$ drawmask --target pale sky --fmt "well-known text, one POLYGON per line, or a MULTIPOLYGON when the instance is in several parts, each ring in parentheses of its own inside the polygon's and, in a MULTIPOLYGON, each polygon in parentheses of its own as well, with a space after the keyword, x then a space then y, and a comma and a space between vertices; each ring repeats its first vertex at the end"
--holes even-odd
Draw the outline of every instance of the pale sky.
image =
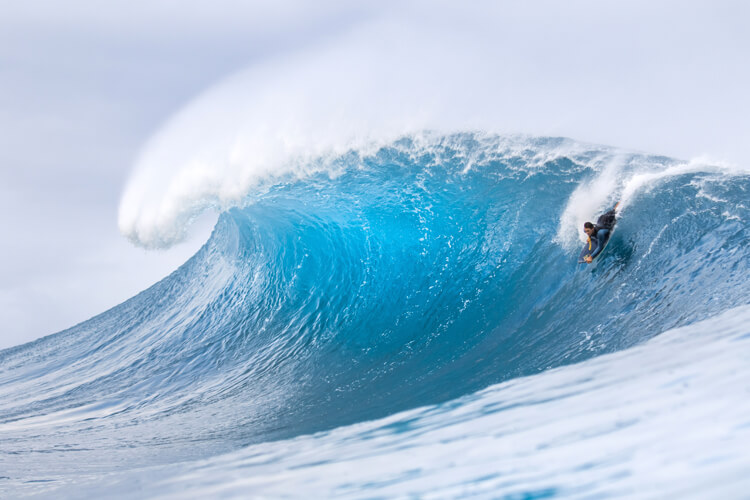
POLYGON ((687 158, 700 155, 746 165, 750 159, 750 56, 750 6, 742 1, 630 2, 575 1, 477 2, 468 7, 464 2, 258 2, 223 1, 59 2, 0 2, 0 225, 3 234, 0 258, 0 349, 65 329, 117 304, 153 284, 180 265, 206 240, 214 215, 208 215, 189 241, 166 251, 146 251, 135 247, 118 233, 117 218, 121 195, 136 161, 150 137, 195 96, 233 74, 321 44, 348 44, 353 34, 381 19, 395 20, 402 31, 390 31, 383 36, 425 29, 444 38, 443 46, 480 47, 474 54, 489 79, 482 92, 491 93, 495 81, 500 82, 488 108, 504 116, 497 122, 504 131, 563 135, 575 139, 687 158))

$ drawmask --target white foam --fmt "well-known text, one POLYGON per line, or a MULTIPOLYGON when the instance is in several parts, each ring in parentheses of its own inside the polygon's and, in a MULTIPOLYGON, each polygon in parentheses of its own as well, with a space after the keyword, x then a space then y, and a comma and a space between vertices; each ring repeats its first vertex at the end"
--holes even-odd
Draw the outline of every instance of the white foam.
MULTIPOLYGON (((134 242, 148 247, 168 246, 184 238, 186 225, 198 213, 210 207, 221 209, 241 203, 245 194, 266 182, 286 176, 303 176, 326 168, 324 159, 355 149, 368 149, 429 127, 439 128, 438 107, 447 84, 443 81, 439 90, 429 82, 439 80, 444 69, 437 67, 441 62, 464 74, 465 61, 453 60, 444 53, 438 61, 433 46, 429 52, 419 43, 411 44, 408 50, 401 50, 393 37, 378 47, 370 44, 373 35, 361 34, 344 45, 331 45, 270 61, 226 80, 196 99, 170 120, 145 148, 122 197, 119 219, 120 230, 134 242)), ((458 119, 454 123, 459 126, 468 122, 458 119)), ((442 80, 457 80, 448 76, 442 80)))
POLYGON ((583 223, 596 218, 596 214, 601 213, 605 207, 614 205, 612 199, 617 190, 621 173, 625 161, 621 156, 617 155, 609 158, 601 168, 600 174, 589 181, 580 184, 569 198, 566 207, 561 215, 556 240, 566 248, 570 248, 581 239, 583 223))
POLYGON ((623 153, 613 156, 599 168, 598 174, 589 181, 581 183, 569 198, 566 206, 560 218, 556 240, 560 244, 569 249, 585 239, 585 235, 582 230, 585 221, 594 221, 598 215, 619 201, 618 215, 626 211, 627 207, 636 201, 639 195, 656 187, 661 183, 673 177, 691 173, 719 174, 724 176, 747 175, 750 171, 744 167, 714 160, 706 157, 698 158, 685 162, 676 162, 672 165, 664 166, 654 162, 643 161, 644 157, 636 155, 628 158, 623 153))

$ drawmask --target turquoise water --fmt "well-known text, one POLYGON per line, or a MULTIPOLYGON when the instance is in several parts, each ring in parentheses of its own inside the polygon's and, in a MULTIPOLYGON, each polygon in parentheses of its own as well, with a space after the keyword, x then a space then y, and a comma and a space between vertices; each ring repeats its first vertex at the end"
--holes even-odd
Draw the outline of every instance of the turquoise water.
MULTIPOLYGON (((127 485, 138 481, 145 496, 182 495, 185 482, 206 494, 297 496, 311 483, 322 496, 415 495, 457 496, 524 493, 521 498, 633 493, 626 482, 653 477, 634 457, 652 447, 677 450, 668 422, 687 409, 689 420, 704 426, 728 417, 720 402, 744 397, 750 373, 738 360, 747 359, 747 305, 750 294, 749 176, 745 172, 577 143, 566 139, 493 136, 466 133, 418 139, 407 137, 370 152, 350 151, 327 161, 309 175, 277 178, 221 214, 209 240, 198 253, 170 276, 124 303, 66 331, 0 353, 0 493, 72 496, 96 494, 135 495, 127 485), (558 447, 569 431, 571 443, 591 439, 597 449, 612 448, 615 476, 593 474, 591 488, 571 486, 584 466, 520 480, 508 461, 530 468, 587 454, 578 447, 558 447), (605 253, 591 266, 577 265, 582 222, 590 218, 622 199, 618 223, 605 253), (668 330, 675 346, 673 373, 689 372, 709 388, 684 407, 664 403, 650 413, 642 398, 669 400, 688 386, 653 387, 673 344, 646 342, 668 330), (620 426, 653 433, 646 443, 624 452, 617 440, 620 426), (609 419, 598 411, 597 376, 607 390, 630 398, 600 400, 612 413, 609 419), (541 448, 519 450, 523 431, 538 446, 540 434, 556 438, 541 448), (633 386, 638 359, 644 359, 644 386, 633 386), (572 417, 597 424, 601 429, 570 427, 572 417), (740 373, 710 370, 715 365, 733 365, 740 373), (348 487, 340 468, 355 471, 348 487), (572 395, 558 392, 563 388, 584 398, 580 408, 572 395), (700 344, 684 343, 685 335, 697 335, 700 344), (596 489, 623 481, 621 490, 596 489), (705 360, 695 349, 717 352, 705 360), (732 353, 727 337, 739 339, 732 353), (440 476, 454 481, 441 487, 440 476)), ((748 460, 728 452, 727 465, 704 481, 734 485, 748 460)), ((721 439, 746 440, 747 407, 739 403, 721 439)), ((706 437, 689 450, 711 461, 723 444, 706 437)), ((588 468, 607 472, 607 454, 598 453, 588 468)))

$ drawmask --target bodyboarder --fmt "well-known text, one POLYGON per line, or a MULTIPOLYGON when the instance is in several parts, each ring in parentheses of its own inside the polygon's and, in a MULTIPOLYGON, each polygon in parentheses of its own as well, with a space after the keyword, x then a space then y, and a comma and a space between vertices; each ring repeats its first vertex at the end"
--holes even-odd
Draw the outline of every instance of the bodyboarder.
POLYGON ((616 222, 616 212, 619 202, 611 209, 598 217, 596 225, 590 222, 584 222, 584 231, 587 236, 587 245, 584 249, 583 254, 587 254, 581 260, 586 263, 591 263, 596 256, 602 251, 608 240, 611 232, 616 222))

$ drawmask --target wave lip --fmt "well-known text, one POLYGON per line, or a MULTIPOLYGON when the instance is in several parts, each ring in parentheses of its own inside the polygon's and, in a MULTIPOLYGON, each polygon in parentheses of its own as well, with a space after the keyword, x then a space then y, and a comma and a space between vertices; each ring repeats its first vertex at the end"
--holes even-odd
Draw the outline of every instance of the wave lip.
POLYGON ((119 225, 123 234, 137 244, 147 247, 168 247, 185 237, 185 228, 197 214, 209 208, 224 210, 240 204, 248 194, 280 179, 305 177, 331 168, 326 159, 340 156, 349 151, 375 150, 401 136, 414 134, 425 129, 443 130, 467 125, 469 120, 458 116, 462 103, 466 104, 466 89, 471 87, 468 75, 480 76, 474 55, 456 54, 445 45, 445 41, 425 40, 405 47, 394 38, 378 36, 379 43, 371 44, 375 27, 366 27, 346 45, 325 46, 273 60, 232 76, 200 95, 174 116, 151 139, 142 152, 127 185, 120 204, 119 225), (439 68, 450 64, 454 70, 448 76, 439 68), (429 81, 440 82, 440 87, 424 84, 429 81))

